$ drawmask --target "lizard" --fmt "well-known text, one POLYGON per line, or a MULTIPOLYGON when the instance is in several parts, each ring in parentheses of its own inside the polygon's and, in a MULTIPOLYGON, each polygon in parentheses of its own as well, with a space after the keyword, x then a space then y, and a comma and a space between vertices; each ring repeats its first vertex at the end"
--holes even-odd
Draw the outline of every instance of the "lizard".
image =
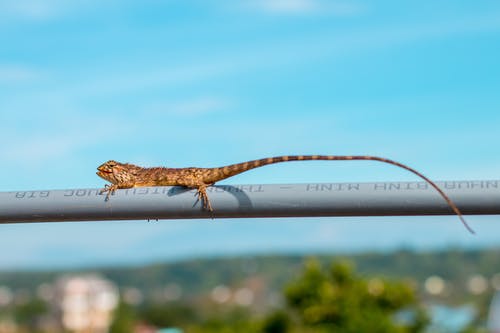
POLYGON ((133 164, 117 162, 113 160, 109 160, 98 167, 97 175, 111 183, 111 185, 107 184, 100 190, 100 194, 107 192, 105 202, 118 189, 124 189, 136 187, 161 186, 182 186, 196 189, 198 200, 201 200, 203 209, 213 212, 206 188, 220 181, 255 168, 277 163, 293 161, 318 160, 360 160, 377 161, 393 165, 409 171, 424 180, 436 190, 451 208, 469 232, 475 234, 473 230, 467 223, 458 207, 438 185, 418 171, 406 165, 390 159, 376 156, 360 155, 349 156, 345 155, 287 155, 253 160, 221 167, 209 168, 188 167, 184 168, 151 167, 145 168, 133 164))

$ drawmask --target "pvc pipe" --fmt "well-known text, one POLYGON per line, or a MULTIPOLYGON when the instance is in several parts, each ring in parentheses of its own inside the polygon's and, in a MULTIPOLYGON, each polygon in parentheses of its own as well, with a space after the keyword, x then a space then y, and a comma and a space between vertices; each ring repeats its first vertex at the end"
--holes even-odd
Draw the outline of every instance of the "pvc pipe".
MULTIPOLYGON (((124 220, 166 219, 224 218, 291 217, 348 216, 391 216, 414 215, 453 215, 452 210, 435 190, 425 182, 379 182, 375 183, 328 183, 282 184, 222 185, 212 186, 206 189, 215 212, 211 213, 201 209, 201 202, 197 202, 196 190, 179 187, 148 187, 119 190, 105 202, 105 195, 99 194, 99 189, 79 189, 0 192, 0 223, 124 220)), ((446 181, 437 183, 450 197, 464 214, 500 214, 500 180, 480 180, 478 181, 446 181)))

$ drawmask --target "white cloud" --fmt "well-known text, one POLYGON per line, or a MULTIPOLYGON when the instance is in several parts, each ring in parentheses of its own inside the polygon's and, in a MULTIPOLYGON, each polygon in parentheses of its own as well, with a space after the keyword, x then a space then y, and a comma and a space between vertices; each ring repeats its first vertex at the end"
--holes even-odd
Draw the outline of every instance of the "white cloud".
POLYGON ((0 2, 0 11, 2 14, 2 16, 8 16, 18 18, 33 20, 44 20, 49 19, 59 14, 62 8, 61 9, 62 2, 57 0, 42 1, 32 0, 19 0, 15 1, 6 1, 0 2))
POLYGON ((70 135, 55 135, 51 136, 45 135, 36 136, 38 135, 22 140, 18 141, 11 145, 5 146, 0 149, 0 152, 5 160, 12 160, 33 163, 40 163, 50 159, 59 158, 78 148, 85 144, 85 138, 76 138, 70 135))
POLYGON ((34 69, 26 67, 19 65, 11 65, 3 64, 5 65, 0 64, 0 84, 7 83, 7 84, 12 83, 31 81, 39 77, 40 73, 34 69))
POLYGON ((94 146, 98 143, 118 136, 120 132, 128 130, 128 125, 124 122, 111 116, 93 115, 87 115, 83 112, 73 111, 58 112, 56 109, 44 114, 44 119, 33 115, 29 120, 39 125, 34 127, 22 126, 17 122, 5 120, 5 125, 0 134, 0 138, 10 143, 0 146, 0 161, 7 162, 23 163, 36 168, 47 161, 68 158, 76 155, 83 149, 94 146))
POLYGON ((147 108, 151 112, 157 114, 168 114, 182 116, 196 116, 223 111, 232 103, 226 99, 214 96, 203 96, 184 101, 155 103, 147 108))
POLYGON ((298 13, 309 12, 315 10, 319 7, 317 2, 313 0, 265 0, 261 1, 254 1, 253 5, 259 9, 270 12, 275 13, 298 13))
POLYGON ((271 14, 300 14, 323 13, 337 15, 351 15, 356 14, 364 10, 365 7, 358 3, 352 1, 326 0, 247 0, 243 6, 247 9, 255 10, 271 14))
POLYGON ((331 245, 339 241, 339 228, 338 224, 335 224, 330 221, 323 221, 319 223, 311 224, 310 228, 306 234, 306 239, 310 242, 314 243, 318 247, 331 245))
MULTIPOLYGON (((0 23, 19 20, 34 21, 32 22, 47 21, 52 20, 66 15, 69 13, 74 13, 81 14, 83 9, 96 6, 99 2, 92 0, 83 1, 79 0, 68 1, 64 0, 14 0, 8 1, 0 1, 0 23)), ((112 4, 116 4, 113 0, 112 4)))
POLYGON ((89 76, 88 80, 83 79, 77 82, 58 89, 58 94, 69 96, 102 96, 121 95, 127 92, 139 93, 137 91, 145 91, 153 87, 159 87, 178 86, 187 84, 198 83, 214 78, 233 73, 237 70, 239 63, 234 63, 230 60, 225 59, 206 63, 198 63, 176 64, 171 66, 167 66, 160 64, 151 69, 147 68, 130 69, 125 72, 102 69, 99 75, 89 76))

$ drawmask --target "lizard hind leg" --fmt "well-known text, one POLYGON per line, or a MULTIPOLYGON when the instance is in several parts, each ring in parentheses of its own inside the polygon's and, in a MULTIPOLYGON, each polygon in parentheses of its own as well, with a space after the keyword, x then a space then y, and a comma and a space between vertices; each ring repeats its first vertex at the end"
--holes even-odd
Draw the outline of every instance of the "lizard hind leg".
POLYGON ((208 195, 206 191, 206 185, 204 184, 202 185, 200 185, 196 186, 197 190, 198 200, 200 200, 202 201, 203 209, 213 212, 213 209, 210 202, 208 195))

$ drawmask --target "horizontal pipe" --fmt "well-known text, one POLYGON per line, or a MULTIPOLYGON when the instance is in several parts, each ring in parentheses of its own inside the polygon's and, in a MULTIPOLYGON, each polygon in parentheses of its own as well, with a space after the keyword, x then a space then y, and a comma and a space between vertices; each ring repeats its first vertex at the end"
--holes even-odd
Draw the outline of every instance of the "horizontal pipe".
MULTIPOLYGON (((99 194, 99 189, 71 189, 61 190, 0 192, 0 223, 125 220, 166 219, 215 218, 346 216, 392 216, 415 215, 453 215, 452 210, 435 190, 425 182, 379 182, 375 183, 328 183, 282 184, 224 185, 211 186, 207 190, 214 210, 213 214, 202 209, 201 203, 196 201, 196 190, 179 187, 159 187, 124 189, 119 190, 105 202, 105 195, 99 194)), ((479 181, 449 181, 437 183, 450 197, 464 214, 500 214, 500 180, 481 180, 479 181)))

